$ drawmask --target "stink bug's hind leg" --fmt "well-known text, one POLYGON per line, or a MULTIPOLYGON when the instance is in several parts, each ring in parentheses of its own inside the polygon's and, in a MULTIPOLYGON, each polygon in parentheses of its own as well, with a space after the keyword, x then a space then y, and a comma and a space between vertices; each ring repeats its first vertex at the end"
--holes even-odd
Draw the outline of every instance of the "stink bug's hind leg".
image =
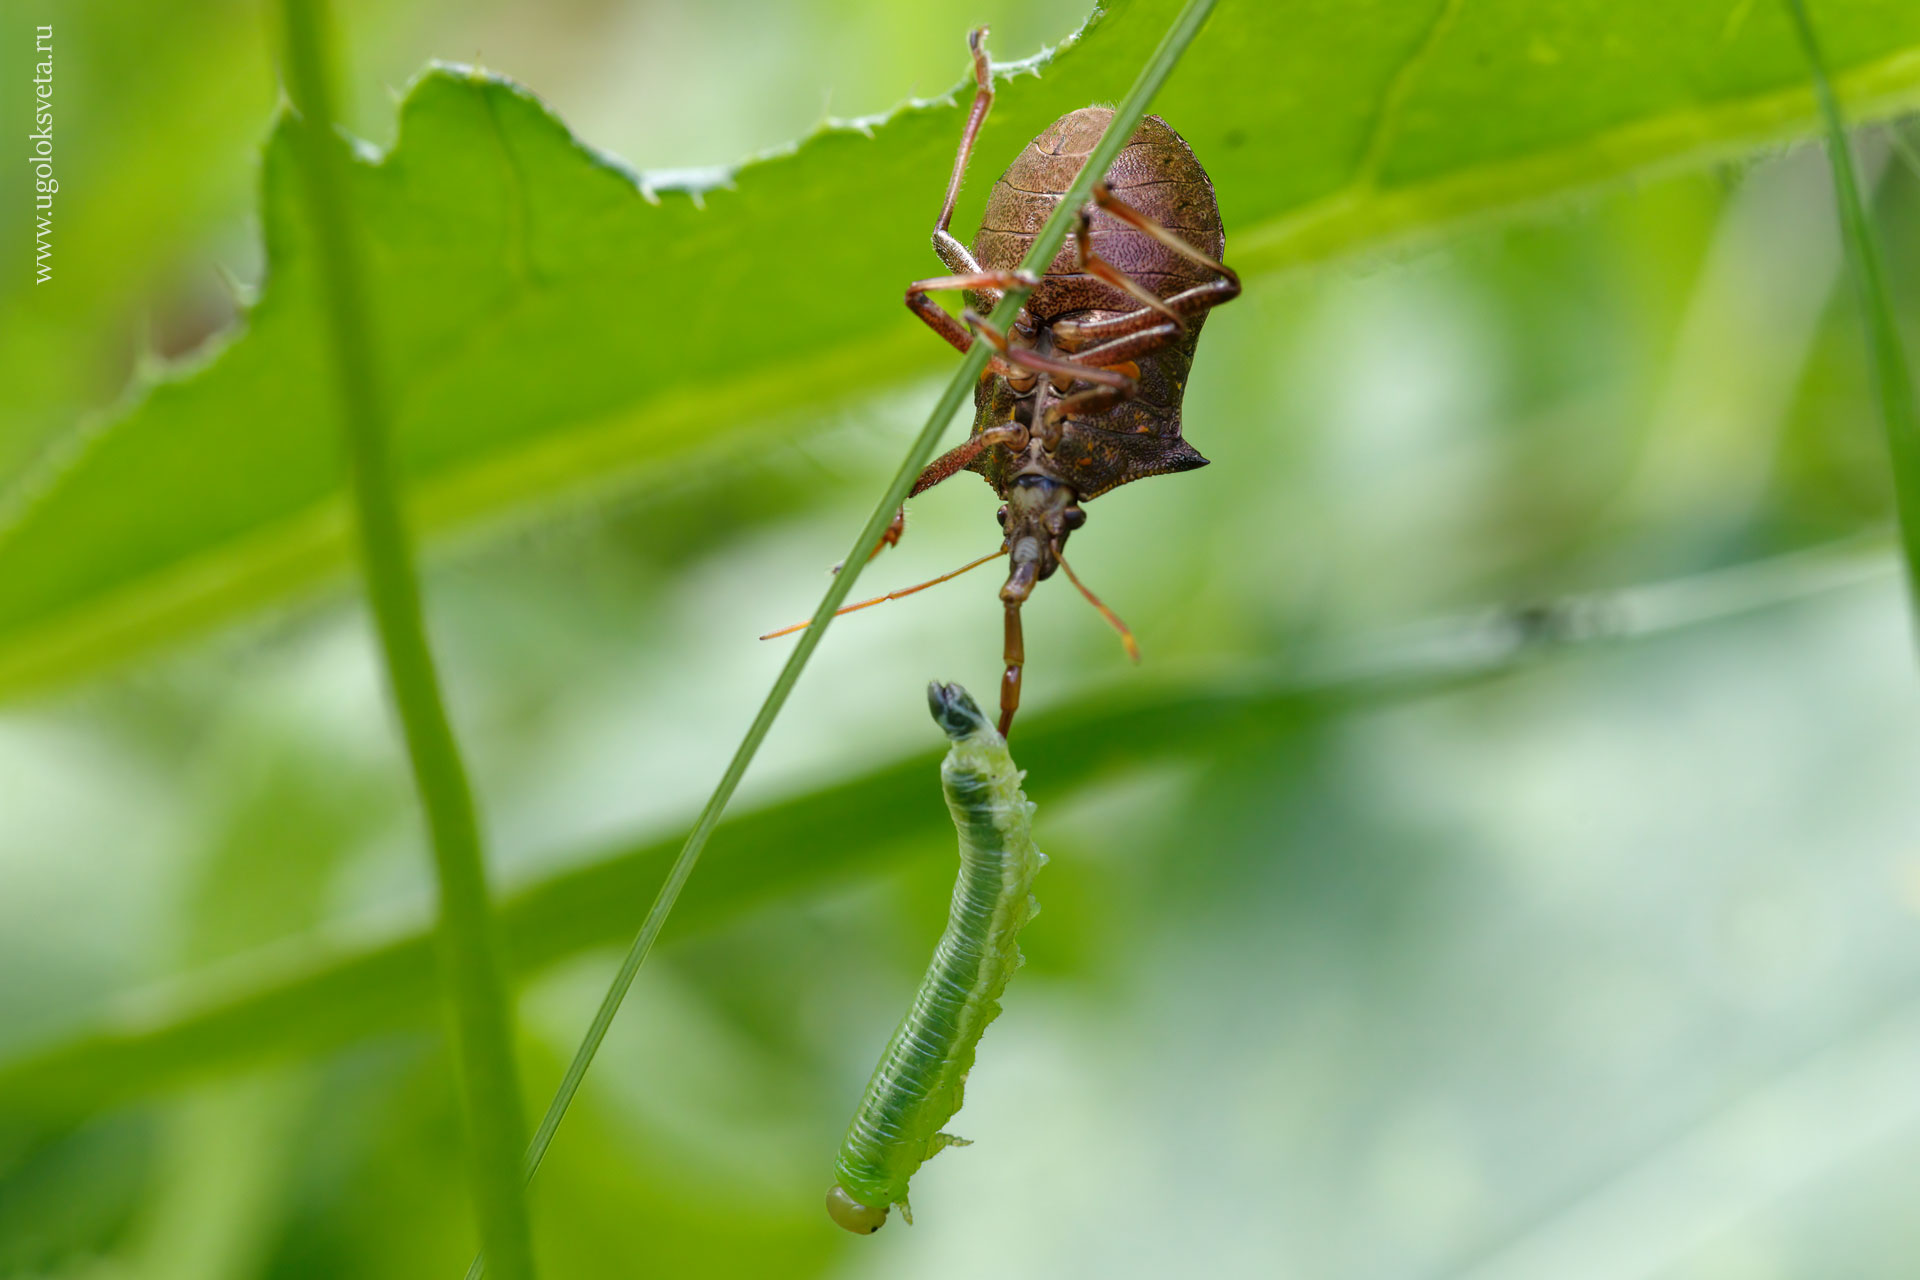
POLYGON ((929 290, 966 290, 970 301, 990 311, 1000 302, 1003 290, 1015 287, 1034 287, 1038 282, 1037 276, 1021 271, 984 271, 976 269, 965 273, 916 281, 909 285, 905 294, 905 305, 935 332, 963 354, 971 349, 974 337, 964 324, 928 297, 929 290))
POLYGON ((1160 313, 1175 325, 1184 327, 1184 319, 1156 294, 1096 253, 1094 249, 1091 222, 1092 206, 1086 206, 1078 212, 1074 238, 1077 269, 1134 298, 1147 311, 1160 313))
MULTIPOLYGON (((1180 339, 1186 333, 1189 319, 1237 296, 1242 288, 1237 274, 1112 193, 1104 182, 1095 185, 1093 204, 1080 211, 1075 236, 1077 268, 1142 303, 1139 309, 1096 322, 1057 321, 1052 328, 1057 343, 1075 365, 1138 374, 1136 361, 1180 339), (1095 252, 1090 217, 1095 206, 1149 235, 1190 260, 1219 273, 1221 278, 1176 293, 1164 299, 1095 252)), ((1132 394, 1131 378, 1123 385, 1095 378, 1096 385, 1073 393, 1049 404, 1040 428, 1047 439, 1056 437, 1062 422, 1068 418, 1103 412, 1132 394)))
POLYGON ((1241 289, 1240 279, 1235 271, 1201 251, 1172 230, 1115 195, 1106 182, 1096 183, 1093 193, 1094 204, 1120 220, 1151 236, 1162 244, 1192 261, 1218 274, 1221 279, 1183 291, 1165 300, 1167 307, 1183 316, 1197 314, 1237 297, 1241 289))
POLYGON ((1087 323, 1064 321, 1054 325, 1055 337, 1079 359, 1094 363, 1096 357, 1116 361, 1128 360, 1165 345, 1183 332, 1189 319, 1239 296, 1242 287, 1237 273, 1187 242, 1184 238, 1115 195, 1104 181, 1094 187, 1093 204, 1123 222, 1147 234, 1185 258, 1218 274, 1221 278, 1177 292, 1163 300, 1094 253, 1091 247, 1090 212, 1083 210, 1076 235, 1076 253, 1081 269, 1143 302, 1141 309, 1106 320, 1087 323), (1088 342, 1102 344, 1090 350, 1079 350, 1088 342), (1170 325, 1150 340, 1148 336, 1170 325))

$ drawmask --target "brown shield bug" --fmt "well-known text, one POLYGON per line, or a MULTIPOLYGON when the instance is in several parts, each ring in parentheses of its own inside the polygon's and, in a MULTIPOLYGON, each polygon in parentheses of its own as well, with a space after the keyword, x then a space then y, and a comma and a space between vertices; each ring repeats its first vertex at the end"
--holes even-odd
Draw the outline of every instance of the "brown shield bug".
MULTIPOLYGON (((843 613, 922 590, 1005 554, 1011 558, 1009 577, 1000 592, 1006 617, 999 728, 1005 734, 1018 707, 1025 659, 1020 609, 1036 585, 1060 568, 1117 629, 1136 658, 1138 650, 1123 623, 1082 584, 1063 558, 1064 543, 1086 521, 1082 505, 1128 481, 1205 466, 1207 461, 1182 435, 1181 401, 1204 319, 1211 308, 1239 296, 1240 278, 1222 263, 1224 231, 1210 179, 1183 139, 1159 117, 1146 116, 1079 214, 1069 242, 1037 281, 1017 269, 1033 238, 1063 196, 1113 116, 1107 107, 1083 107, 1059 118, 1025 148, 995 183, 971 249, 948 229, 971 151, 993 100, 991 73, 982 28, 969 36, 977 87, 933 235, 933 248, 952 274, 913 282, 904 301, 928 326, 963 353, 983 339, 995 349, 976 391, 976 419, 967 441, 930 463, 910 490, 915 495, 964 469, 980 473, 1000 497, 1001 550, 940 578, 844 608, 843 613), (998 332, 984 319, 1010 287, 1035 286, 1007 333, 998 332), (937 290, 964 290, 968 305, 958 321, 927 296, 937 290)), ((881 544, 898 542, 904 511, 881 544)))

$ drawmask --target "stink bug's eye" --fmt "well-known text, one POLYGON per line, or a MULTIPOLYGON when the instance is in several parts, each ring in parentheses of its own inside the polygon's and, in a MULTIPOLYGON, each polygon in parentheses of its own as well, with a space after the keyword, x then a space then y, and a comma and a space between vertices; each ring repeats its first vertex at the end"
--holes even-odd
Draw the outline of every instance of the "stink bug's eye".
POLYGON ((1086 516, 1085 511, 1076 505, 1065 509, 1062 513, 1062 518, 1065 529, 1070 532, 1077 530, 1085 524, 1086 516))
POLYGON ((996 511, 996 518, 999 525, 1004 531, 1007 521, 1008 511, 1007 506, 1003 505, 996 511))

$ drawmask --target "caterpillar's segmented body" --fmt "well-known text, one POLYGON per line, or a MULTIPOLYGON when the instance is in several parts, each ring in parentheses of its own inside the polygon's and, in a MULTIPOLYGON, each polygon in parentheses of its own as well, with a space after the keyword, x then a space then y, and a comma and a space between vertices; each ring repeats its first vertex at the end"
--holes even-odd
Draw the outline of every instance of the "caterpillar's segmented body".
POLYGON ((935 683, 928 688, 932 715, 953 742, 941 769, 944 794, 959 834, 960 870, 945 931, 907 1014, 888 1043, 850 1125, 835 1167, 838 1180, 827 1196, 829 1213, 840 1226, 865 1234, 878 1229, 895 1203, 907 1214, 908 1182, 923 1162, 947 1146, 965 1142, 940 1130, 961 1106, 964 1086, 983 1030, 1000 1011, 999 999, 1021 959, 1015 935, 1037 911, 1030 885, 1046 858, 1032 844, 1032 806, 1020 789, 1020 777, 1004 741, 960 685, 935 683))

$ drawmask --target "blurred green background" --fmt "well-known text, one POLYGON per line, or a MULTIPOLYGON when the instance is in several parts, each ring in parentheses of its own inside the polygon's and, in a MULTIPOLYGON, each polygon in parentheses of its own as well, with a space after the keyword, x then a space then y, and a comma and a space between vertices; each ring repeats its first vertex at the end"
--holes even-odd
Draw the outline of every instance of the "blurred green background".
MULTIPOLYGON (((915 1182, 916 1225, 849 1239, 819 1209, 842 1127, 935 939, 954 870, 920 690, 931 676, 991 687, 1000 626, 987 573, 836 625, 748 781, 741 810, 787 804, 721 834, 679 930, 645 969, 533 1193, 543 1272, 556 1276, 1898 1277, 1920 1259, 1920 712, 1909 623, 1886 533, 1890 484, 1818 148, 1782 146, 1748 159, 1651 176, 1426 245, 1248 281, 1247 295, 1209 320, 1186 410, 1210 469, 1126 488, 1091 506, 1074 564, 1140 635, 1141 670, 1071 591, 1043 589, 1028 610, 1032 794, 1048 866, 1022 972, 984 1045, 957 1128, 977 1144, 932 1162, 915 1182)), ((287 605, 0 712, 0 1275, 69 1278, 455 1275, 473 1248, 449 1066, 419 966, 340 968, 420 926, 432 897, 415 810, 352 583, 338 580, 287 605), (164 1038, 196 1009, 239 1009, 223 1028, 164 1038), (247 993, 338 971, 269 1009, 247 993)), ((660 871, 786 653, 754 636, 806 614, 937 390, 923 366, 872 374, 672 473, 432 544, 426 568, 431 629, 487 823, 496 882, 522 905, 521 1047, 530 1111, 544 1104, 660 871)), ((61 6, 65 147, 58 292, 5 282, 0 493, 163 360, 193 358, 262 276, 257 159, 277 99, 269 27, 256 5, 61 6)), ((339 5, 347 127, 390 144, 396 91, 431 57, 479 61, 532 87, 580 136, 646 171, 720 164, 957 82, 963 31, 988 21, 1003 59, 1059 42, 1086 14, 1067 0, 661 3, 339 5)), ((1895 120, 1858 134, 1908 333, 1920 322, 1920 127, 1895 120)), ((994 499, 965 476, 914 502, 908 536, 856 589, 917 581, 992 548, 994 499)), ((833 282, 893 302, 904 279, 833 282)), ((660 331, 636 297, 635 342, 660 331)))

